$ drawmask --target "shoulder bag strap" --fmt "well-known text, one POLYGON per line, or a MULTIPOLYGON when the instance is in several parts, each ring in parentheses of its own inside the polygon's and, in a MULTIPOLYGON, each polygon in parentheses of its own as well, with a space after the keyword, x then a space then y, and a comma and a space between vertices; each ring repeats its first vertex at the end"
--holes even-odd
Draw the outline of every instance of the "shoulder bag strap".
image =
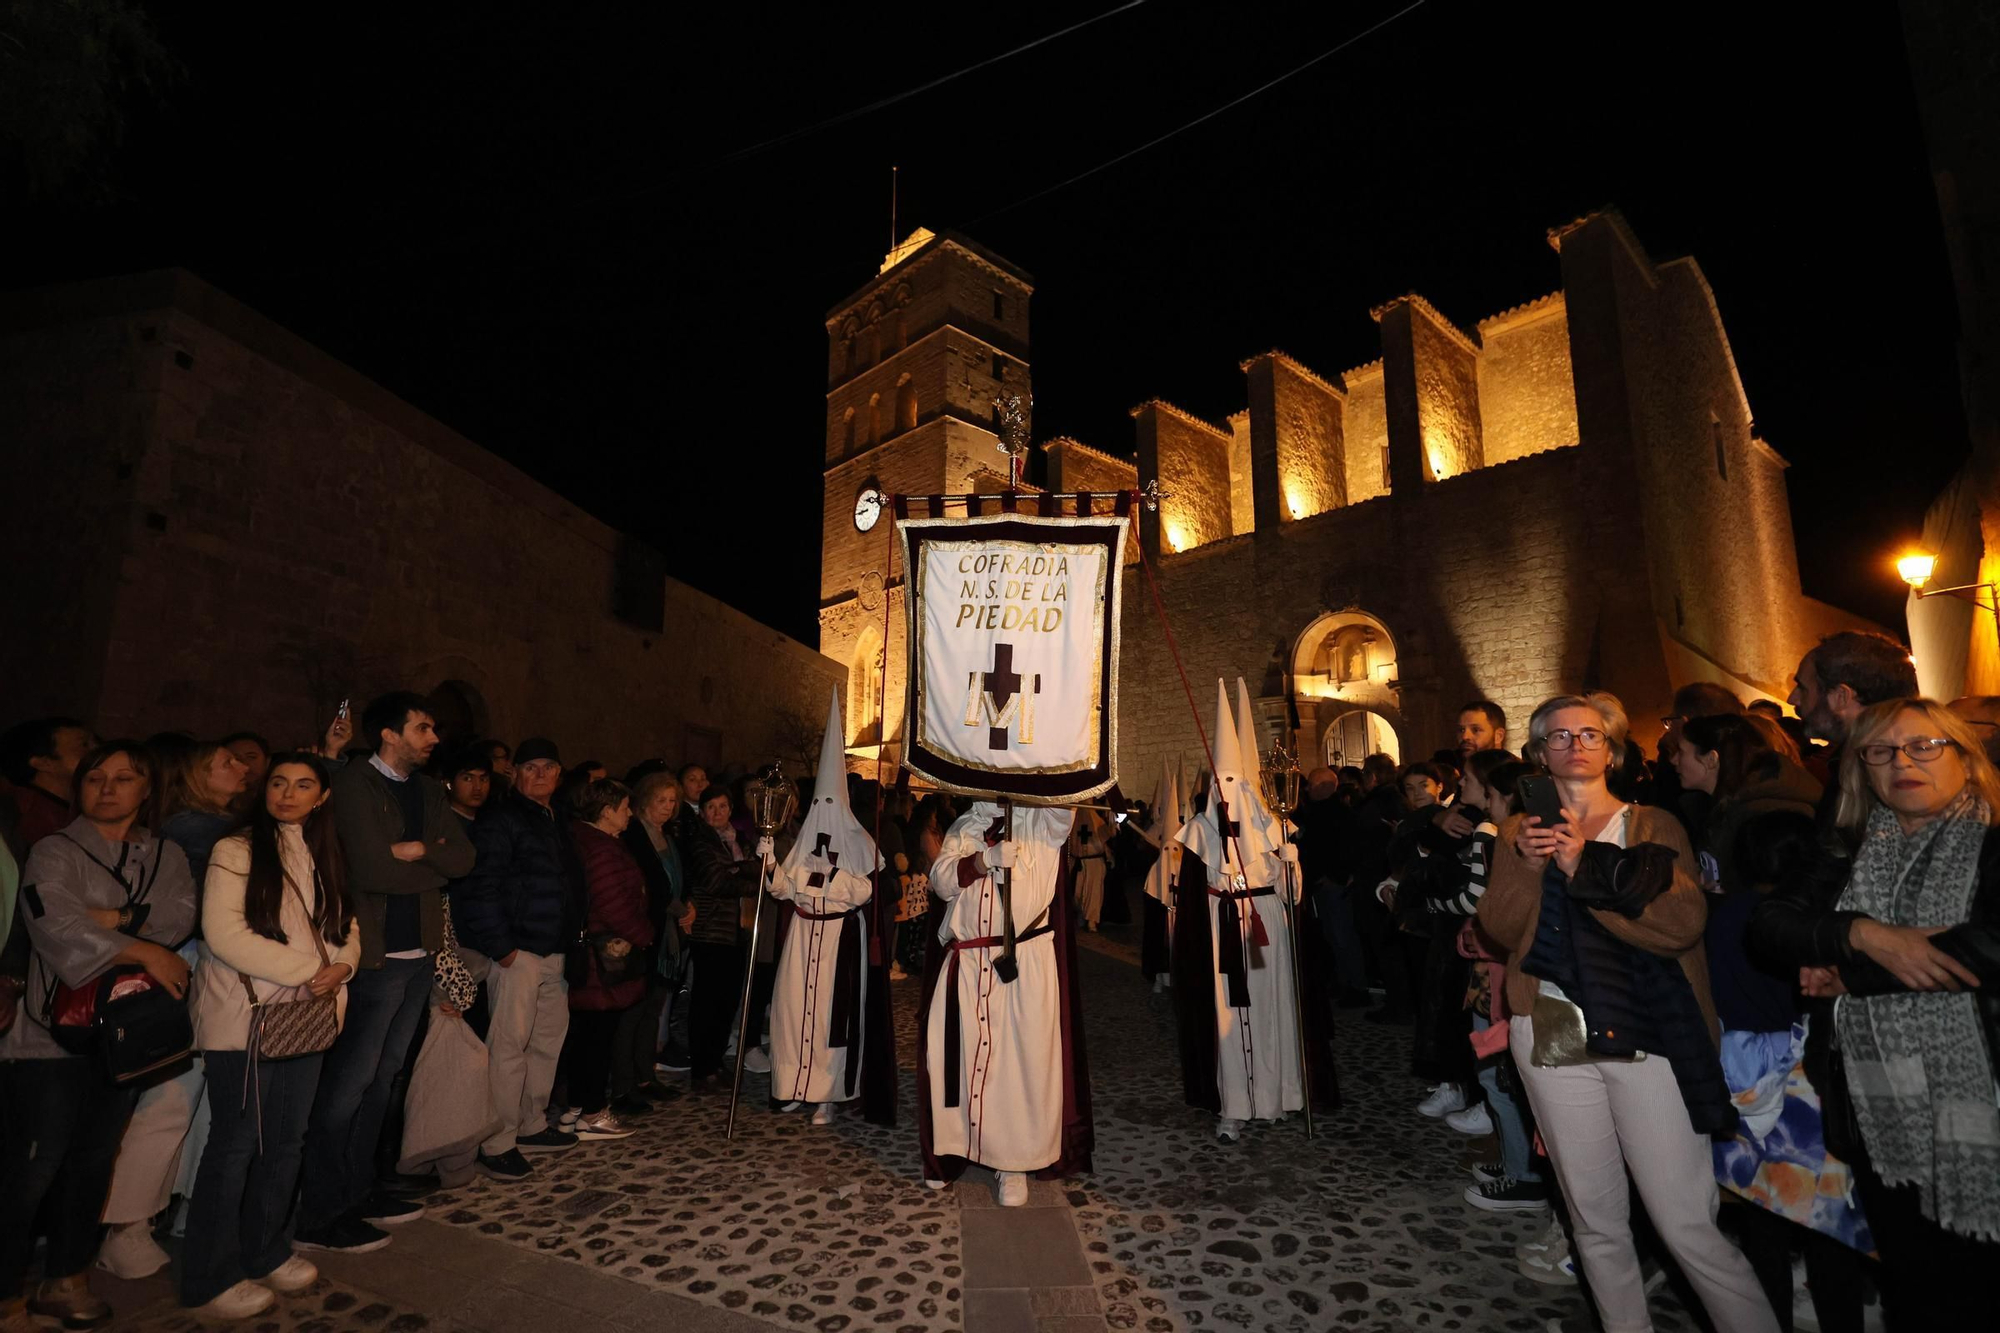
MULTIPOLYGON (((305 901, 303 894, 289 873, 284 873, 285 883, 306 910, 309 931, 323 966, 330 965, 331 960, 326 950, 322 936, 313 917, 312 906, 305 901)), ((251 978, 239 969, 237 974, 253 1008, 261 1003, 257 998, 251 978)), ((314 871, 316 890, 323 894, 316 865, 314 871)))

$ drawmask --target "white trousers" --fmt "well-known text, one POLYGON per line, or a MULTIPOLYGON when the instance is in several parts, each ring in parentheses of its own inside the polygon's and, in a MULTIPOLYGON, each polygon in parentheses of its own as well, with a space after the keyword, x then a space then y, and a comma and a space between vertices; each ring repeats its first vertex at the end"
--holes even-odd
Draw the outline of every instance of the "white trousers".
POLYGON ((1510 1019, 1511 1049, 1572 1217, 1575 1249, 1607 1333, 1652 1333, 1642 1273, 1632 1239, 1627 1169, 1660 1236, 1698 1294, 1718 1333, 1777 1333, 1779 1325, 1746 1257, 1717 1229, 1718 1194, 1710 1138, 1694 1131, 1668 1060, 1661 1058, 1544 1069, 1531 1065, 1532 1023, 1525 1015, 1510 1019))
POLYGON ((488 1082, 491 1116, 500 1128, 482 1145, 482 1151, 492 1157, 515 1148, 518 1137, 538 1134, 547 1128, 546 1110, 569 1021, 563 954, 540 956, 519 950, 510 966, 494 963, 485 979, 490 1017, 488 1032, 488 1082))
POLYGON ((195 1059, 188 1071, 142 1090, 122 1138, 101 1221, 115 1226, 150 1219, 165 1208, 182 1179, 190 1186, 180 1191, 190 1194, 193 1172, 182 1167, 196 1165, 206 1138, 205 1127, 198 1140, 190 1131, 204 1102, 206 1084, 203 1061, 195 1059))

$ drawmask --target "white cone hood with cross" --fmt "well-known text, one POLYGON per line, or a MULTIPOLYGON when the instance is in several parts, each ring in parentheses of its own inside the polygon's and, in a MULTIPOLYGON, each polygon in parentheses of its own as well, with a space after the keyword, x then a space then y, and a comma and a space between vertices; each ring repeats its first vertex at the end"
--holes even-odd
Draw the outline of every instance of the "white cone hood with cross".
POLYGON ((797 883, 817 872, 827 882, 837 870, 866 877, 882 867, 883 862, 873 838, 852 813, 848 795, 844 741, 845 735, 837 690, 831 697, 812 800, 803 815, 801 826, 781 869, 785 878, 797 883))
POLYGON ((1237 720, 1232 716, 1225 683, 1218 678, 1216 725, 1212 734, 1215 768, 1206 809, 1183 828, 1178 838, 1206 865, 1212 887, 1267 887, 1278 883, 1279 874, 1275 851, 1282 839, 1276 824, 1257 792, 1255 767, 1246 770, 1237 720), (1240 872, 1244 878, 1241 886, 1232 884, 1240 872))

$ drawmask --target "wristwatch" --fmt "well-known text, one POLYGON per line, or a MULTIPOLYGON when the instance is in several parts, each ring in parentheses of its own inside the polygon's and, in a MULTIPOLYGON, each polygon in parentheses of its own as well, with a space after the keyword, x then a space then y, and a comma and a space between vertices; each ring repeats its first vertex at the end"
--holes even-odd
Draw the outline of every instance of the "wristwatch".
POLYGON ((133 921, 133 912, 129 906, 120 909, 118 916, 118 929, 122 931, 130 928, 133 921))

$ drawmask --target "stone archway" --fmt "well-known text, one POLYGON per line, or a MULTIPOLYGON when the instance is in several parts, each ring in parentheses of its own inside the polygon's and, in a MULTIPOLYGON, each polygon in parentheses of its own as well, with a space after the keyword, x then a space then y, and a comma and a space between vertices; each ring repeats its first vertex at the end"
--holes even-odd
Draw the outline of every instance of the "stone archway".
POLYGON ((444 741, 452 745, 465 744, 490 735, 490 713, 482 694, 475 686, 461 679, 452 678, 441 681, 430 693, 437 728, 444 741))
POLYGON ((1396 640, 1384 622, 1365 612, 1351 609, 1323 614, 1307 625, 1294 642, 1288 664, 1288 682, 1300 725, 1296 740, 1301 755, 1335 766, 1332 756, 1339 751, 1341 763, 1358 765, 1367 753, 1383 752, 1399 759, 1404 745, 1396 640))

